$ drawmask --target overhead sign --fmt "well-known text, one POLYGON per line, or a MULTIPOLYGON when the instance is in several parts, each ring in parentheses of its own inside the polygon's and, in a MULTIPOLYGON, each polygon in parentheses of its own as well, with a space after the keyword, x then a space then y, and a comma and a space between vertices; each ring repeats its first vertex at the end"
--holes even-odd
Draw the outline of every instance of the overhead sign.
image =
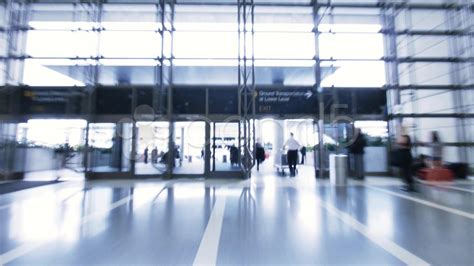
POLYGON ((317 109, 317 98, 314 92, 309 89, 301 89, 296 88, 292 89, 261 89, 257 90, 256 101, 256 112, 259 114, 313 114, 317 109))
POLYGON ((83 93, 80 89, 62 88, 31 88, 29 89, 24 89, 21 96, 22 102, 21 106, 23 114, 81 114, 81 109, 83 93))

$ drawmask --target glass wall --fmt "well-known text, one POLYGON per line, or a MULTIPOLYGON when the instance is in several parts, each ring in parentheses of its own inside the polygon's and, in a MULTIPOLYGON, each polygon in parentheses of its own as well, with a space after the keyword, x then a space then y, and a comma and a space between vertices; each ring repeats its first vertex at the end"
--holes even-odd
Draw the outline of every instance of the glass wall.
POLYGON ((160 64, 157 59, 161 56, 161 49, 162 43, 160 34, 161 22, 157 6, 152 4, 103 4, 101 10, 96 5, 31 3, 30 16, 28 24, 31 29, 27 34, 25 53, 30 59, 25 61, 23 77, 23 83, 34 86, 82 86, 90 84, 117 85, 131 84, 142 85, 156 84, 156 66, 160 64))
POLYGON ((131 162, 135 159, 132 150, 133 123, 91 123, 89 126, 89 132, 88 167, 88 171, 98 173, 121 172, 129 172, 131 169, 131 162))
MULTIPOLYGON (((94 5, 35 3, 30 7, 28 25, 31 30, 27 31, 24 53, 28 58, 24 63, 22 83, 34 86, 82 86, 91 84, 112 85, 151 85, 160 83, 160 70, 161 58, 166 58, 165 63, 172 66, 172 83, 178 85, 237 85, 239 44, 237 7, 233 5, 166 5, 166 15, 163 21, 161 6, 153 4, 112 3, 101 4, 101 8, 94 5)), ((322 58, 323 79, 328 75, 322 86, 350 86, 381 87, 384 83, 384 67, 380 60, 383 56, 383 44, 380 32, 379 9, 320 8, 319 39, 320 54, 316 55, 313 8, 309 6, 283 6, 259 5, 254 8, 254 25, 249 19, 246 29, 255 31, 246 38, 247 59, 254 57, 256 85, 311 86, 315 84, 315 56, 322 58)))
POLYGON ((87 122, 84 120, 62 119, 30 119, 26 123, 10 124, 5 124, 0 127, 3 131, 2 136, 2 149, 0 157, 3 156, 0 160, 5 167, 8 162, 11 171, 17 173, 23 173, 23 177, 27 180, 84 179, 84 157, 85 137, 87 122), (5 154, 9 150, 10 154, 5 154))
MULTIPOLYGON (((389 133, 394 134, 397 130, 395 118, 402 118, 402 124, 418 144, 427 143, 430 130, 437 129, 446 146, 446 161, 473 161, 470 150, 473 142, 471 131, 473 89, 472 7, 465 0, 443 1, 407 1, 347 0, 317 1, 257 0, 248 9, 247 24, 243 22, 235 1, 203 1, 181 0, 163 2, 155 0, 138 1, 97 1, 93 2, 36 0, 21 4, 17 1, 7 7, 4 0, 0 5, 0 90, 6 83, 15 89, 21 85, 54 87, 87 86, 93 91, 87 94, 88 100, 100 102, 105 98, 102 85, 114 87, 123 102, 130 102, 130 112, 143 99, 162 113, 173 111, 173 107, 165 104, 176 102, 166 98, 185 94, 174 93, 184 87, 200 87, 202 93, 200 97, 214 104, 205 113, 216 115, 238 114, 241 106, 228 112, 212 110, 221 100, 222 90, 237 90, 242 64, 253 66, 254 74, 250 88, 291 88, 306 87, 315 91, 321 88, 328 100, 325 104, 339 103, 336 89, 386 89, 389 103, 387 113, 380 109, 375 120, 385 116, 392 120, 389 133), (146 96, 141 96, 138 86, 146 86, 146 96), (248 31, 245 42, 242 35, 244 29, 248 31), (160 107, 155 103, 160 97, 160 107)), ((117 141, 116 135, 130 133, 130 123, 98 123, 91 126, 98 133, 90 132, 91 158, 88 164, 94 172, 109 166, 113 171, 128 171, 132 168, 125 157, 131 157, 131 141, 117 141)), ((103 105, 93 102, 83 114, 118 115, 101 109, 103 105)), ((147 145, 138 142, 136 147, 139 158, 147 145)), ((366 98, 357 99, 358 103, 373 100, 366 98)), ((168 143, 155 143, 165 149, 168 143)), ((104 121, 118 121, 107 117, 104 121)), ((237 96, 231 100, 237 105, 237 96)), ((425 152, 421 146, 416 152, 425 152)), ((189 159, 197 156, 191 152, 189 159)))
POLYGON ((380 31, 382 27, 380 23, 380 9, 376 8, 359 8, 355 9, 339 7, 332 8, 321 8, 318 14, 320 18, 320 22, 318 29, 321 33, 319 37, 319 48, 322 67, 328 68, 328 77, 322 80, 322 87, 371 87, 380 88, 385 85, 385 70, 383 58, 384 54, 384 48, 383 35, 380 31))
MULTIPOLYGON (((448 163, 457 162, 468 162, 472 165, 472 154, 469 150, 473 140, 470 136, 470 119, 464 118, 462 114, 472 114, 472 100, 474 93, 471 88, 473 83, 473 65, 466 59, 473 56, 472 43, 472 29, 472 9, 462 1, 452 1, 453 6, 449 8, 439 8, 439 1, 423 2, 426 6, 418 9, 400 8, 393 16, 393 26, 396 34, 392 37, 396 42, 393 47, 392 54, 398 56, 395 75, 398 80, 401 90, 391 93, 393 112, 399 113, 403 119, 402 124, 404 130, 410 134, 417 146, 415 150, 417 154, 429 155, 431 151, 425 146, 432 141, 430 134, 434 131, 438 132, 443 148, 443 160, 448 163)), ((414 3, 420 1, 408 1, 414 3)))

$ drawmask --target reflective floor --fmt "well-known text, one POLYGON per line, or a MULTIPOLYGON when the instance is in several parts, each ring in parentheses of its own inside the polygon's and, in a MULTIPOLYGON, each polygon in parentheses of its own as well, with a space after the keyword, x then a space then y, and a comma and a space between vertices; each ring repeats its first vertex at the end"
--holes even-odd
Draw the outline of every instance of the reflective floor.
POLYGON ((0 264, 7 265, 221 265, 229 264, 286 265, 304 264, 375 265, 429 264, 442 265, 474 265, 474 183, 468 180, 437 184, 420 184, 418 193, 406 193, 399 190, 399 183, 396 179, 370 178, 364 182, 351 182, 346 187, 333 187, 328 182, 301 175, 295 178, 261 174, 250 180, 220 180, 186 179, 170 180, 64 182, 6 194, 0 196, 0 264))

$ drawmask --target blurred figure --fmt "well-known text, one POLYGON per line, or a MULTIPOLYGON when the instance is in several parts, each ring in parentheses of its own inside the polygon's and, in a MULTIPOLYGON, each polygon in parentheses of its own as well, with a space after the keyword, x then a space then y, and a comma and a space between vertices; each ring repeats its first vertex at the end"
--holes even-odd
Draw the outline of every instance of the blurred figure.
POLYGON ((363 180, 365 175, 364 166, 364 150, 367 144, 365 137, 362 133, 360 128, 356 128, 355 131, 355 135, 356 139, 354 141, 348 148, 349 152, 352 156, 354 164, 354 174, 356 179, 363 180))
POLYGON ((396 155, 397 166, 400 168, 400 173, 402 178, 405 183, 405 185, 402 190, 411 192, 415 191, 414 180, 412 173, 412 168, 413 158, 411 153, 411 149, 412 145, 410 137, 407 135, 401 135, 397 142, 398 148, 396 155))
POLYGON ((239 165, 238 164, 238 148, 234 145, 236 144, 231 144, 233 145, 229 147, 230 157, 231 166, 239 165))
POLYGON ((305 163, 306 151, 306 147, 304 146, 302 146, 300 150, 301 156, 301 160, 300 164, 304 164, 305 163))
POLYGON ((151 159, 153 164, 159 163, 158 162, 158 150, 156 146, 152 149, 151 154, 151 159))
POLYGON ((431 134, 431 144, 430 142, 429 146, 431 149, 431 166, 432 168, 437 167, 441 167, 442 163, 442 147, 439 136, 437 131, 432 131, 431 134))
POLYGON ((174 154, 175 152, 174 156, 175 154, 175 159, 178 159, 179 163, 179 166, 182 166, 182 163, 181 150, 179 145, 176 145, 175 147, 174 154))
MULTIPOLYGON (((175 155, 178 155, 179 157, 179 151, 176 146, 174 150, 174 156, 171 160, 171 167, 173 167, 173 169, 176 165, 176 158, 180 158, 175 155)), ((169 151, 167 151, 161 156, 160 163, 167 164, 169 159, 170 154, 169 151)))
POLYGON ((263 146, 260 142, 261 141, 257 140, 256 145, 256 155, 257 167, 257 171, 259 171, 259 167, 261 163, 265 160, 265 150, 263 146))
POLYGON ((296 168, 298 156, 298 151, 301 145, 300 145, 298 141, 294 139, 294 134, 290 132, 290 136, 285 142, 283 147, 285 147, 288 149, 287 154, 287 159, 290 171, 290 176, 295 176, 296 174, 296 168))
POLYGON ((149 152, 148 147, 146 147, 144 151, 144 163, 147 164, 148 162, 148 150, 149 152))

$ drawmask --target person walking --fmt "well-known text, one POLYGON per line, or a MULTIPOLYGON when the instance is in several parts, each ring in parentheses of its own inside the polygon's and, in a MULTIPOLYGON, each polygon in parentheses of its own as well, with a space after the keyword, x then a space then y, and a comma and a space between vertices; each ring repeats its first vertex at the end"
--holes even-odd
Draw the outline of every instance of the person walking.
POLYGON ((431 149, 431 159, 430 157, 431 162, 431 166, 432 168, 437 167, 441 167, 442 165, 442 147, 439 136, 437 131, 432 131, 431 134, 432 142, 428 145, 431 149))
POLYGON ((146 147, 144 151, 144 163, 147 164, 148 162, 148 150, 149 152, 148 147, 146 147))
POLYGON ((352 156, 354 165, 354 174, 356 179, 363 180, 365 175, 364 164, 364 149, 367 143, 365 137, 359 128, 356 128, 355 133, 355 139, 353 143, 348 147, 349 151, 349 152, 352 156))
POLYGON ((159 163, 158 162, 158 150, 156 146, 152 149, 151 154, 152 165, 153 164, 159 163))
POLYGON ((304 146, 302 146, 300 150, 301 156, 301 160, 300 164, 304 164, 305 163, 306 151, 306 147, 304 146))
POLYGON ((261 163, 265 160, 265 150, 263 146, 260 142, 261 141, 257 141, 256 144, 256 155, 257 167, 257 171, 259 171, 259 167, 261 163))
POLYGON ((288 138, 284 144, 285 145, 283 146, 287 148, 287 159, 290 171, 290 176, 295 176, 296 174, 296 168, 298 156, 298 151, 300 147, 301 146, 297 140, 295 140, 294 135, 293 133, 290 133, 290 137, 288 138))
POLYGON ((398 146, 398 150, 396 155, 396 159, 398 166, 400 169, 400 173, 403 180, 406 185, 400 189, 411 192, 415 191, 415 184, 414 179, 412 173, 412 167, 413 159, 411 151, 412 146, 410 137, 407 135, 401 135, 397 142, 398 146))

